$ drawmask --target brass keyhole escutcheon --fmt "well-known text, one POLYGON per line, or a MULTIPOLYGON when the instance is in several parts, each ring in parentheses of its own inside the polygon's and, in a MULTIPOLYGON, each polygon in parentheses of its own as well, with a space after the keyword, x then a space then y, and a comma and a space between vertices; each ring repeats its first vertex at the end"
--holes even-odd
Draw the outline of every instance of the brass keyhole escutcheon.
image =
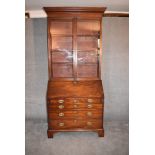
POLYGON ((92 122, 87 122, 87 125, 90 126, 92 125, 92 122))
POLYGON ((73 102, 76 103, 77 103, 77 100, 75 98, 73 102))
POLYGON ((59 109, 63 109, 64 107, 64 105, 59 105, 59 107, 58 105, 59 109))
POLYGON ((89 116, 92 116, 92 112, 87 112, 88 117, 89 116))
POLYGON ((59 124, 60 127, 64 126, 64 123, 62 122, 60 123, 59 124))
POLYGON ((72 106, 75 108, 79 107, 75 104, 72 106))
POLYGON ((88 104, 88 108, 92 108, 92 104, 88 104))

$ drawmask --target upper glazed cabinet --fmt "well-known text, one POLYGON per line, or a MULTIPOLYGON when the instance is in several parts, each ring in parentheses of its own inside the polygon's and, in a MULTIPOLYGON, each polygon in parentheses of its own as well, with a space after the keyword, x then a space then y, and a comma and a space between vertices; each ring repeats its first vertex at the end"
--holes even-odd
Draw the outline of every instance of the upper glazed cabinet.
POLYGON ((48 53, 49 65, 49 81, 69 80, 73 81, 86 80, 96 80, 100 79, 101 56, 102 44, 102 17, 105 8, 86 8, 88 9, 80 8, 62 8, 58 10, 56 8, 50 9, 52 8, 44 8, 48 15, 48 49, 49 55, 48 53), (90 11, 94 10, 93 14, 90 11))

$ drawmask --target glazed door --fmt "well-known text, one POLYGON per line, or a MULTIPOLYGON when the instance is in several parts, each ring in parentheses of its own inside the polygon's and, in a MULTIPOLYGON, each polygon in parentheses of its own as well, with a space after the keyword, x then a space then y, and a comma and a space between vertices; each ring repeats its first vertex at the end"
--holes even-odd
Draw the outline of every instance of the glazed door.
POLYGON ((49 38, 50 50, 50 64, 51 71, 50 69, 52 79, 61 80, 70 80, 95 79, 99 79, 99 59, 98 57, 100 49, 99 45, 100 39, 100 20, 95 20, 90 19, 88 20, 73 18, 73 19, 64 20, 66 19, 61 19, 53 20, 55 19, 50 20, 49 24, 50 24, 49 28, 50 40, 49 38))
POLYGON ((82 78, 93 79, 98 79, 99 77, 99 68, 98 53, 100 49, 99 48, 100 30, 100 21, 98 20, 79 20, 81 19, 77 20, 77 78, 82 79, 82 78))
POLYGON ((50 27, 49 31, 50 35, 50 41, 51 49, 50 53, 51 63, 51 70, 52 78, 73 78, 73 49, 72 42, 73 44, 72 31, 72 20, 51 20, 50 23, 50 27))

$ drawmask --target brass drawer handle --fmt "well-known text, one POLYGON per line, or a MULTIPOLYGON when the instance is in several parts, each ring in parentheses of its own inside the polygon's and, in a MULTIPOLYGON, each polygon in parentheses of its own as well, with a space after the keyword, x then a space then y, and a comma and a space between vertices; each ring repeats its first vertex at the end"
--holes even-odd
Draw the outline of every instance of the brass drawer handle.
POLYGON ((92 104, 88 104, 88 108, 92 108, 92 104))
POLYGON ((92 125, 92 122, 87 122, 87 125, 90 126, 92 125))
POLYGON ((89 116, 92 116, 92 112, 87 112, 88 117, 89 116))
POLYGON ((88 103, 92 103, 93 101, 93 99, 88 99, 88 101, 87 99, 88 103))
POLYGON ((62 122, 60 123, 59 124, 60 127, 64 126, 64 123, 62 122))
POLYGON ((79 107, 75 104, 72 106, 75 108, 79 107))
POLYGON ((59 109, 63 109, 64 107, 64 105, 59 105, 58 107, 59 109))
POLYGON ((59 116, 62 117, 64 116, 64 113, 59 113, 59 116))
POLYGON ((64 103, 64 100, 58 100, 58 103, 64 103))

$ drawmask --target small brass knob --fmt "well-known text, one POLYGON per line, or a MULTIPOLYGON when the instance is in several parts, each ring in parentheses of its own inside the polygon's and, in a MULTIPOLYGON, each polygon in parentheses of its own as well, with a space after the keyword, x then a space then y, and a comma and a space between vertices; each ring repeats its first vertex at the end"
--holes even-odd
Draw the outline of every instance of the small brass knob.
POLYGON ((93 99, 88 99, 88 101, 87 99, 88 103, 92 103, 93 101, 93 99))
POLYGON ((89 116, 92 116, 92 112, 87 112, 88 117, 89 116))
POLYGON ((92 122, 87 122, 87 125, 90 126, 92 125, 92 122))
POLYGON ((64 123, 62 122, 60 123, 59 124, 60 127, 64 126, 64 123))
POLYGON ((75 108, 79 107, 75 104, 72 106, 75 108))
POLYGON ((64 107, 64 105, 59 105, 59 107, 58 105, 59 109, 63 109, 64 107))
POLYGON ((59 113, 59 116, 62 117, 64 116, 64 113, 59 113))
POLYGON ((64 103, 64 100, 58 100, 58 103, 64 103))
POLYGON ((92 104, 88 104, 88 108, 92 108, 92 104))

